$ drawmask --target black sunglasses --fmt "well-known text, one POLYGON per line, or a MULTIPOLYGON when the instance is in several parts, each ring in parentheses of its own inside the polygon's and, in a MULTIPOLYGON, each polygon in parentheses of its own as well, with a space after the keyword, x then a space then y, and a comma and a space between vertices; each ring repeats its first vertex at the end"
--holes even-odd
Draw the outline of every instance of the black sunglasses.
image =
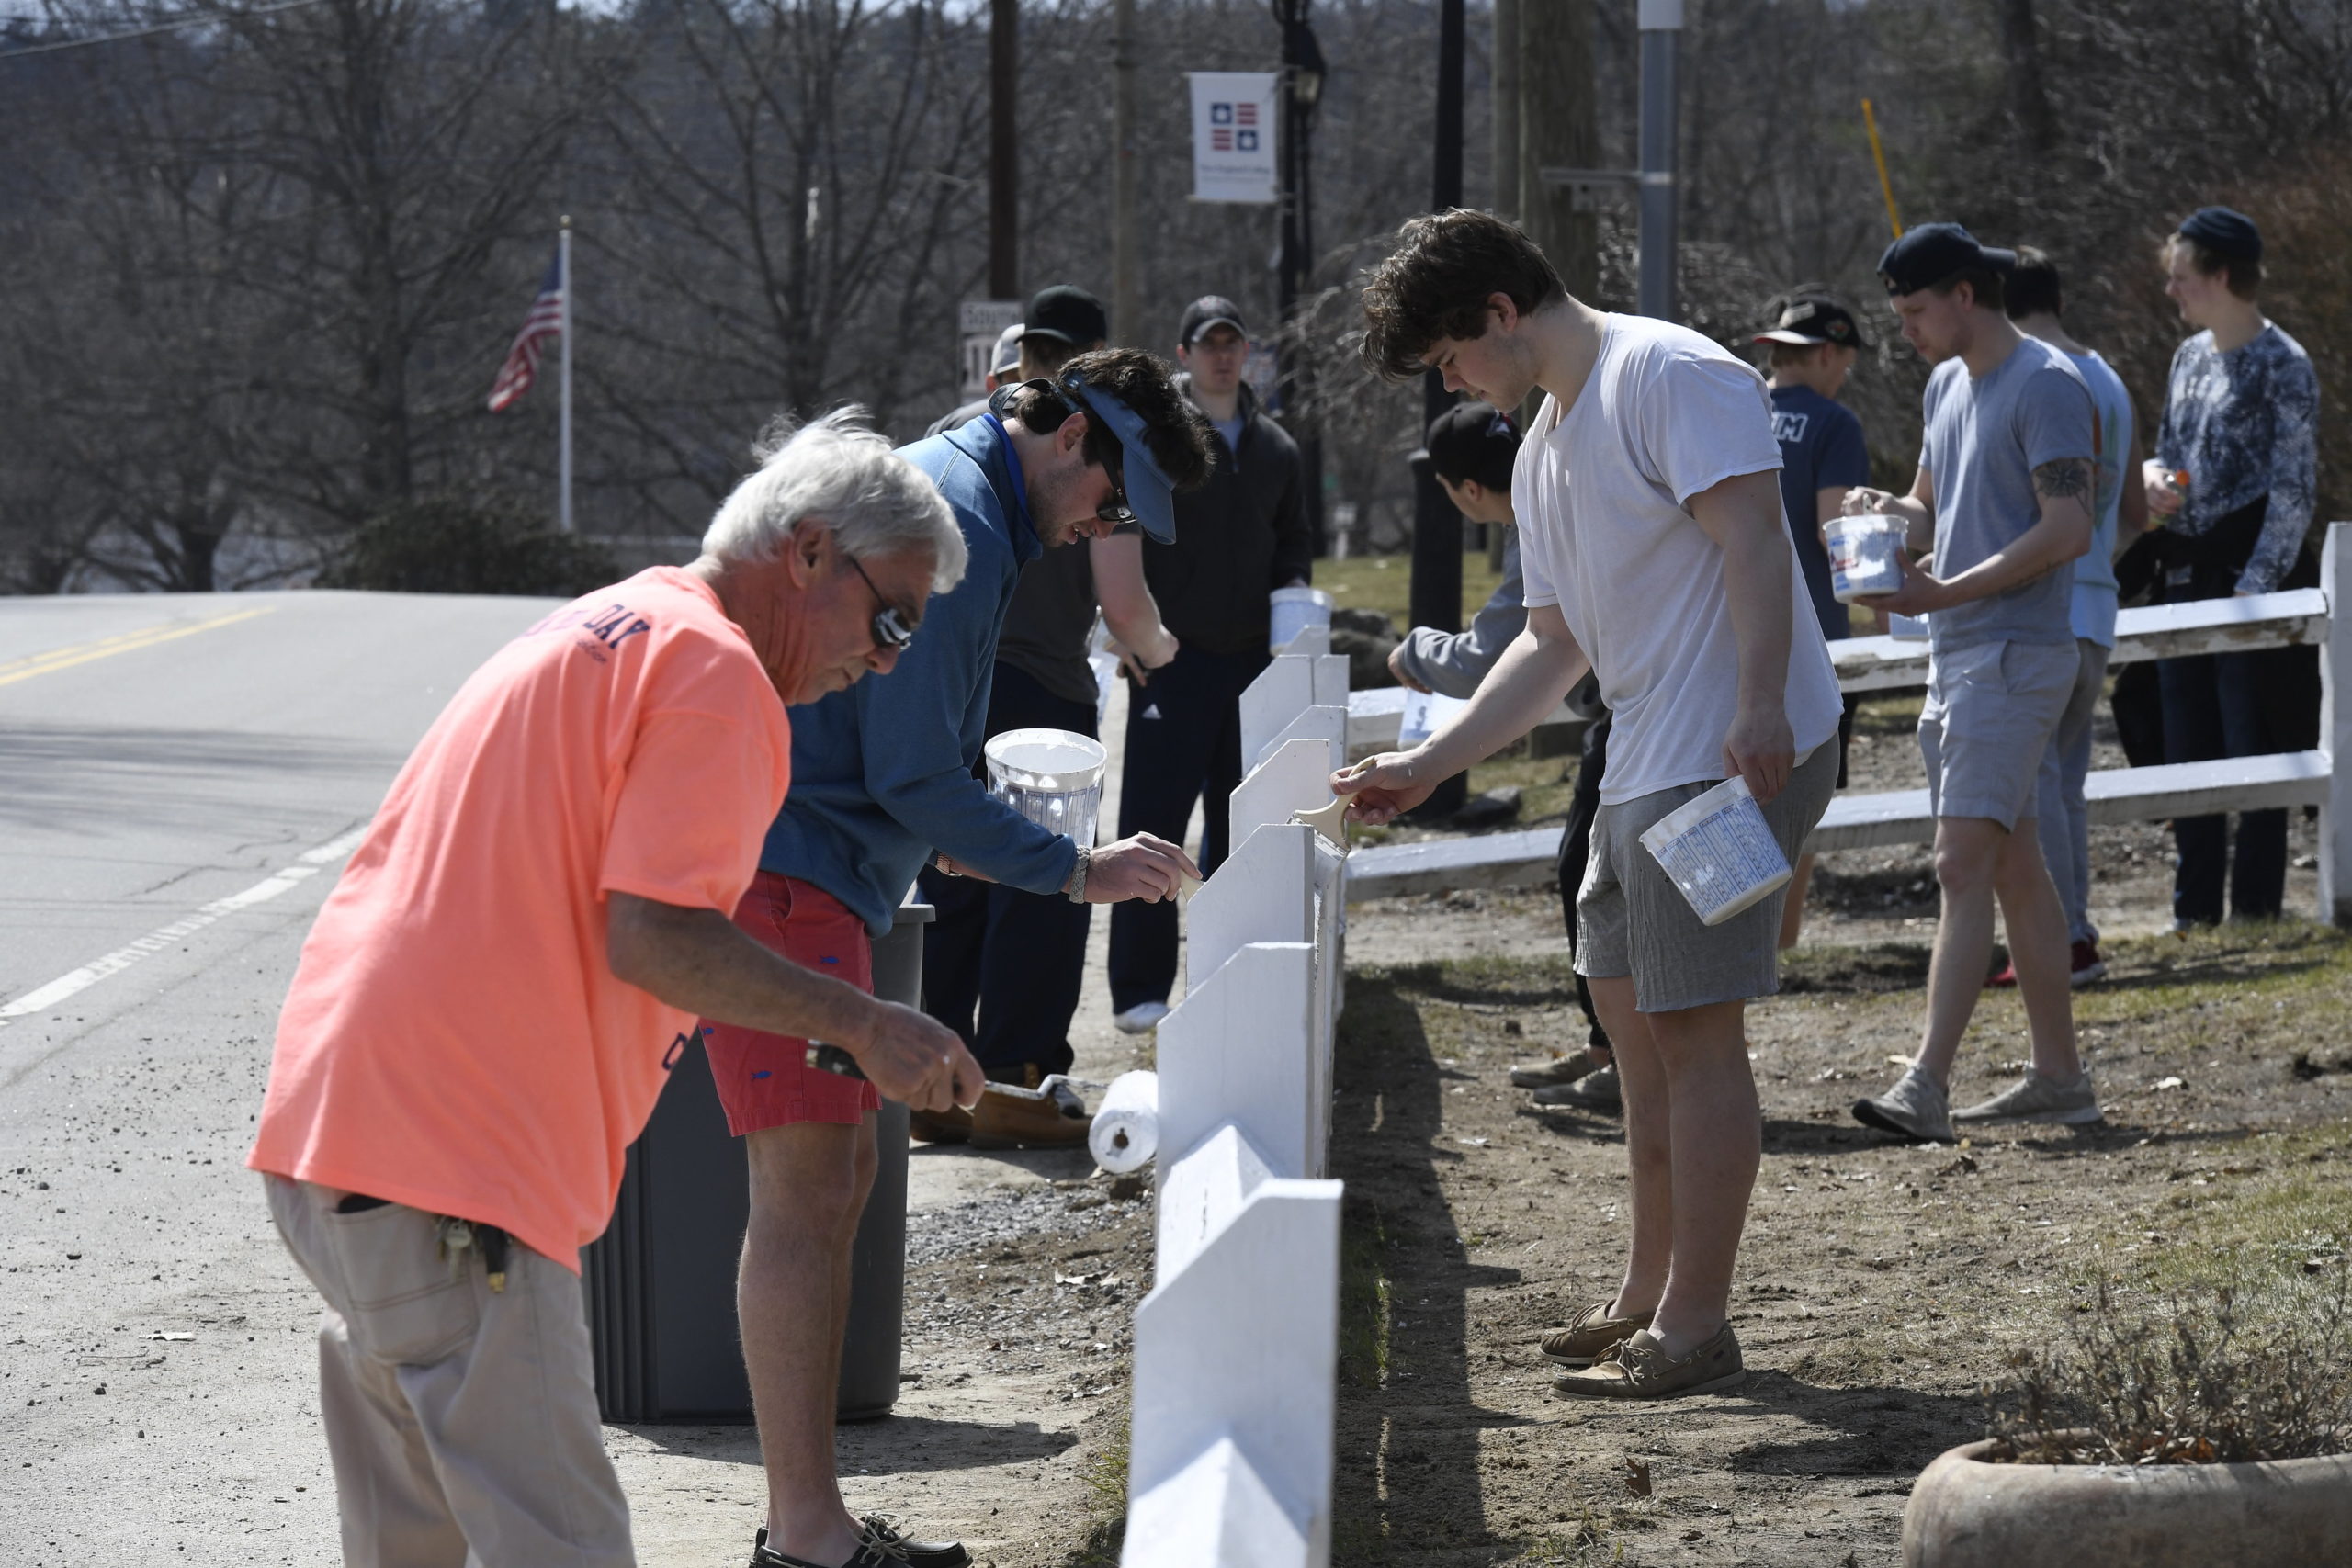
POLYGON ((1091 431, 1098 431, 1107 438, 1108 454, 1102 464, 1113 483, 1113 496, 1097 507, 1095 514, 1099 520, 1119 526, 1135 523, 1136 518, 1127 502, 1124 482, 1124 445, 1102 416, 1086 402, 1076 378, 1065 378, 1060 383, 1040 382, 1057 395, 1068 408, 1087 417, 1091 431))
POLYGON ((915 628, 908 625, 899 609, 883 595, 855 558, 844 552, 843 556, 876 599, 878 608, 871 622, 872 634, 877 647, 893 650, 902 650, 910 645, 915 634, 915 628))

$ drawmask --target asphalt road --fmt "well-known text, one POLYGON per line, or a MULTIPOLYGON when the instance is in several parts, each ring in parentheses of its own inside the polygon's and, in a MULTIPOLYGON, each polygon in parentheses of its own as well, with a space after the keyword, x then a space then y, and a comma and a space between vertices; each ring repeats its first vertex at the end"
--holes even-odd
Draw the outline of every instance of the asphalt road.
POLYGON ((14 1565, 142 1561, 230 1564, 336 1562, 334 1495, 315 1419, 314 1301, 276 1241, 254 1179, 242 1166, 279 1002, 311 919, 406 753, 469 672, 548 607, 532 600, 295 592, 265 594, 0 599, 0 1561, 14 1565))

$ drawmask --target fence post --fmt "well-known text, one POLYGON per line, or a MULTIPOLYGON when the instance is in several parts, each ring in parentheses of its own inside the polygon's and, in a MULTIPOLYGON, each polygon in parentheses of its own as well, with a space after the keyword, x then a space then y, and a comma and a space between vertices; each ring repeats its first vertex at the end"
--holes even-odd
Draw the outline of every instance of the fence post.
POLYGON ((2340 927, 2352 927, 2352 523, 2339 521, 2329 524, 2323 549, 2322 583, 2328 607, 2328 633, 2322 658, 2323 694, 2319 745, 2328 762, 2329 782, 2320 818, 2318 895, 2321 919, 2340 927))

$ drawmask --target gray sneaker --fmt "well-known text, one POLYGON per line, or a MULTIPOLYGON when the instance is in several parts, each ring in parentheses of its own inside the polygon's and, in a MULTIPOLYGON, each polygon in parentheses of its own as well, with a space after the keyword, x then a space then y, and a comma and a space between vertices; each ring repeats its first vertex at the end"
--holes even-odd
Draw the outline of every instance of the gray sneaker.
POLYGON ((2030 1070, 2018 1084, 1984 1101, 1951 1111, 1953 1122, 2026 1122, 2078 1125, 2097 1122, 2104 1119, 2087 1071, 2082 1072, 2071 1082, 2061 1082, 2030 1070))
POLYGON ((1915 1065, 1886 1093, 1855 1102, 1853 1115, 1865 1125, 1916 1141, 1950 1143, 1955 1141, 1945 1089, 1915 1065))
POLYGON ((1516 1089, 1535 1089, 1572 1083, 1591 1074, 1602 1066, 1589 1048, 1581 1048, 1574 1052, 1543 1061, 1517 1064, 1510 1071, 1510 1081, 1516 1089))
POLYGON ((1610 1113, 1620 1112, 1623 1106, 1619 1070, 1613 1061, 1576 1081, 1537 1089, 1532 1096, 1534 1103, 1544 1106, 1571 1106, 1610 1113))

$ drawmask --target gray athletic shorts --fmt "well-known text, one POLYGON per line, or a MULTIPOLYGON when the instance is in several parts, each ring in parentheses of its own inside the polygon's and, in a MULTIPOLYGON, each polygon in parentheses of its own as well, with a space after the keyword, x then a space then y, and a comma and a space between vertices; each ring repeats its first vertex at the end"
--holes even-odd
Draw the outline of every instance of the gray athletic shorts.
POLYGON ((1934 816, 1988 818, 2013 831, 2018 819, 2036 816, 2040 793, 2057 798, 2063 759, 2051 742, 2081 671, 2081 654, 2073 638, 2062 643, 1991 642, 1935 656, 1918 731, 1934 816))
MULTIPOLYGON (((1779 990, 1778 940, 1783 899, 1773 895, 1716 926, 1706 927, 1639 838, 1643 832, 1674 810, 1715 785, 1712 781, 1678 785, 1619 804, 1602 803, 1592 826, 1590 852, 1577 905, 1578 935, 1575 967, 1589 978, 1634 977, 1638 1010, 1662 1012, 1774 994, 1779 990)), ((1840 751, 1834 739, 1820 744, 1795 769, 1786 787, 1762 809, 1783 852, 1793 865, 1835 791, 1840 751)))

